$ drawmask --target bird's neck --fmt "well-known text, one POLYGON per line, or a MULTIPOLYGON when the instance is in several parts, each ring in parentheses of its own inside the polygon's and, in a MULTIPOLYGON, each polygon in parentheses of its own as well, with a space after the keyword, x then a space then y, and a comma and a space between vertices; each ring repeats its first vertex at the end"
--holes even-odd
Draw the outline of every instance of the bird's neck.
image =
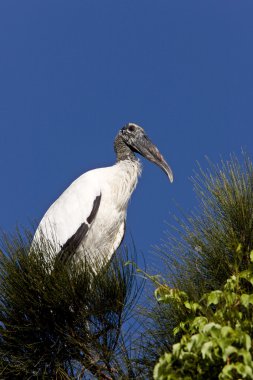
POLYGON ((125 143, 120 135, 118 135, 115 140, 114 143, 114 149, 116 154, 117 160, 117 162, 123 161, 125 160, 138 161, 132 149, 125 143))
POLYGON ((115 193, 116 199, 116 203, 118 203, 120 209, 122 206, 126 207, 131 195, 135 188, 138 182, 138 178, 141 174, 142 169, 141 162, 136 158, 135 160, 131 160, 127 159, 118 161, 114 167, 116 171, 116 176, 117 180, 115 184, 115 176, 114 179, 113 186, 115 193))
POLYGON ((132 149, 123 141, 122 137, 118 135, 115 140, 114 145, 115 153, 116 151, 117 161, 115 167, 117 171, 117 176, 118 180, 117 185, 117 193, 119 197, 120 204, 127 204, 131 195, 137 184, 138 178, 141 174, 142 168, 141 164, 139 160, 135 155, 132 149))

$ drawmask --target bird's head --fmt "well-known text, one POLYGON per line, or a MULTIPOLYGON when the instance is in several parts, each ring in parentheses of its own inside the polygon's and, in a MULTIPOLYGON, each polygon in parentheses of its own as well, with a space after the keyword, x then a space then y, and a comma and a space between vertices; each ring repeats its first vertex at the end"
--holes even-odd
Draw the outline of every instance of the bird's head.
POLYGON ((133 152, 137 152, 150 161, 154 163, 160 167, 168 176, 170 181, 173 182, 173 174, 171 169, 161 154, 158 149, 151 141, 146 134, 143 128, 142 128, 136 124, 132 123, 128 123, 120 130, 119 134, 124 142, 133 152))

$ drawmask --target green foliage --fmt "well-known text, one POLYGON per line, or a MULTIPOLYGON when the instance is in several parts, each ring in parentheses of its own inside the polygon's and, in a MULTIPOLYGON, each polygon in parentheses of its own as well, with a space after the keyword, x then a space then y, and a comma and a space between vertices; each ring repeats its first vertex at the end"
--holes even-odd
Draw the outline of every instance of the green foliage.
POLYGON ((227 162, 222 161, 218 166, 209 162, 209 168, 205 171, 199 167, 192 180, 195 193, 199 202, 195 211, 180 219, 176 217, 176 225, 172 226, 171 232, 167 234, 168 238, 160 248, 169 275, 173 274, 175 285, 190 292, 197 297, 207 291, 214 289, 218 289, 233 272, 239 261, 242 268, 248 265, 247 252, 253 250, 253 165, 249 158, 244 154, 241 162, 234 156, 227 162), (234 254, 239 244, 244 260, 238 260, 238 256, 234 254))
POLYGON ((185 292, 162 285, 156 289, 155 295, 159 302, 168 303, 172 298, 179 307, 185 309, 187 317, 174 329, 174 334, 182 336, 179 341, 173 345, 171 352, 163 354, 154 368, 154 380, 164 380, 217 379, 221 380, 252 379, 253 375, 252 343, 253 331, 253 325, 252 321, 253 315, 253 250, 249 256, 251 261, 248 268, 231 276, 226 282, 222 290, 214 290, 204 295, 199 302, 192 301, 185 292))
MULTIPOLYGON (((253 250, 253 165, 245 153, 238 160, 234 155, 228 162, 223 161, 219 164, 215 165, 209 162, 209 166, 205 171, 199 167, 192 180, 198 203, 194 211, 186 215, 181 212, 181 217, 177 216, 174 223, 170 225, 164 241, 155 249, 162 261, 162 276, 171 288, 178 289, 186 293, 193 304, 198 303, 203 294, 222 287, 227 279, 232 275, 247 268, 249 261, 247 253, 253 250), (235 253, 240 243, 240 253, 235 253)), ((142 337, 143 355, 143 366, 148 369, 162 354, 171 350, 172 346, 177 340, 173 333, 174 328, 188 316, 189 308, 180 308, 178 303, 172 298, 168 298, 167 303, 155 303, 152 310, 146 310, 146 324, 147 328, 142 337)), ((188 305, 194 308, 196 305, 188 305)))
POLYGON ((97 378, 102 379, 135 378, 135 371, 129 358, 128 338, 121 328, 131 315, 133 307, 138 298, 140 287, 136 282, 132 267, 123 265, 126 259, 123 254, 102 269, 93 262, 92 267, 87 263, 70 264, 65 266, 58 262, 56 267, 52 269, 51 253, 47 246, 44 250, 36 247, 31 251, 29 242, 19 234, 11 238, 4 236, 3 253, 0 258, 0 379, 53 379, 86 379, 97 378))

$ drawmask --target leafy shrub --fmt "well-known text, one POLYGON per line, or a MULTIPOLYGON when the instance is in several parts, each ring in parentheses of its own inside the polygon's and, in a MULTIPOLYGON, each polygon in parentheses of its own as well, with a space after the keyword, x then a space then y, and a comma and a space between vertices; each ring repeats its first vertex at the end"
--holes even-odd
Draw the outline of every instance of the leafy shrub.
MULTIPOLYGON (((175 302, 179 308, 184 308, 188 316, 174 330, 174 335, 181 336, 180 341, 174 344, 171 351, 161 356, 154 369, 154 380, 188 380, 217 379, 221 380, 252 379, 253 375, 252 345, 253 327, 253 250, 250 254, 250 263, 247 269, 240 271, 228 278, 222 290, 215 290, 205 294, 199 302, 192 301, 185 292, 161 284, 156 290, 155 294, 158 301, 164 303, 175 302)), ((237 251, 237 256, 241 256, 240 246, 237 251)))

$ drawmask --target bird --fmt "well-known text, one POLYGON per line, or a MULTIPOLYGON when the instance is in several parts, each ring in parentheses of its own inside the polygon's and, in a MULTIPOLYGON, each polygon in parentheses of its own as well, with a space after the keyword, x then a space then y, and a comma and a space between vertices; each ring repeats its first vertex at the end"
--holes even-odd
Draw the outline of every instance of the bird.
POLYGON ((165 172, 171 182, 173 182, 173 172, 157 148, 151 141, 142 127, 134 123, 128 123, 119 130, 114 142, 114 148, 116 155, 116 163, 112 166, 99 168, 88 171, 76 179, 60 196, 51 206, 42 218, 34 235, 32 244, 37 244, 46 240, 53 248, 53 258, 65 263, 71 260, 81 261, 98 262, 102 265, 109 262, 123 240, 125 232, 127 209, 130 198, 136 186, 142 171, 142 165, 136 153, 157 165, 165 172))

